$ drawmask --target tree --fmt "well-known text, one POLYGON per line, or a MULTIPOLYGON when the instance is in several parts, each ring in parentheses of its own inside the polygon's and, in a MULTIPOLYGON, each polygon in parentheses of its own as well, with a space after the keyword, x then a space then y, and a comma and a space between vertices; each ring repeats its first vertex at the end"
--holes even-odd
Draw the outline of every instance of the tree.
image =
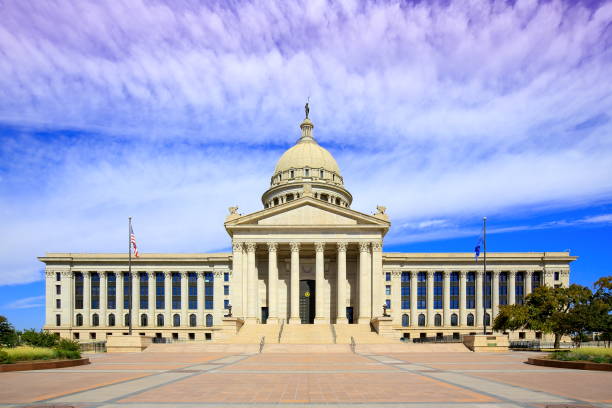
POLYGON ((18 339, 17 334, 14 328, 10 323, 6 317, 0 315, 0 346, 15 347, 13 346, 17 345, 18 339))
POLYGON ((600 338, 605 341, 607 341, 609 346, 612 339, 612 276, 607 276, 601 278, 595 282, 592 302, 595 310, 593 313, 595 317, 590 328, 592 331, 601 333, 600 338))
POLYGON ((524 305, 516 305, 502 306, 499 313, 494 322, 493 329, 498 331, 524 329, 554 334, 555 338, 554 347, 559 348, 562 336, 578 332, 578 326, 584 325, 573 311, 577 305, 588 304, 592 294, 590 290, 583 286, 574 284, 567 288, 555 288, 547 286, 539 287, 526 297, 524 305))

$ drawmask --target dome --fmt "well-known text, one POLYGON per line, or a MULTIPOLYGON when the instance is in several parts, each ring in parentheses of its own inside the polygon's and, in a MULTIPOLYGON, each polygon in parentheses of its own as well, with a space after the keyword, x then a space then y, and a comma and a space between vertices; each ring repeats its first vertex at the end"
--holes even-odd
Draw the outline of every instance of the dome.
POLYGON ((292 169, 306 168, 321 169, 335 173, 340 177, 340 171, 337 163, 329 151, 319 145, 313 137, 311 132, 315 125, 306 117, 300 126, 302 134, 296 145, 287 150, 281 157, 277 163, 274 174, 292 169))

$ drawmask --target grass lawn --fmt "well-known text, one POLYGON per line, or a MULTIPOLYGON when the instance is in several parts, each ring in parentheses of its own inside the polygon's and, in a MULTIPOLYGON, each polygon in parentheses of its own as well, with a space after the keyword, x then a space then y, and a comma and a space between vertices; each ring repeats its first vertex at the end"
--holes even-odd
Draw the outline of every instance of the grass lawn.
POLYGON ((72 351, 63 349, 42 347, 24 346, 20 346, 12 348, 0 348, 0 364, 5 363, 11 363, 21 361, 41 360, 60 359, 71 359, 80 358, 80 353, 77 351, 72 351))
POLYGON ((556 352, 549 355, 552 359, 563 361, 587 361, 599 363, 612 363, 612 348, 604 348, 587 347, 583 348, 578 348, 568 352, 556 352))

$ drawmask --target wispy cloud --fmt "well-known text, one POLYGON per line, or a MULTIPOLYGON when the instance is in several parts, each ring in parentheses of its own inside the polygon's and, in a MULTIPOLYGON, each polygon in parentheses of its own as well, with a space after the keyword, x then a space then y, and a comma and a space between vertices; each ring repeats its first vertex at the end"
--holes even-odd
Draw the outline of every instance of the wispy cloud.
POLYGON ((7 309, 21 309, 36 308, 44 306, 44 302, 45 296, 35 296, 33 297, 29 297, 16 300, 10 303, 2 306, 7 309))

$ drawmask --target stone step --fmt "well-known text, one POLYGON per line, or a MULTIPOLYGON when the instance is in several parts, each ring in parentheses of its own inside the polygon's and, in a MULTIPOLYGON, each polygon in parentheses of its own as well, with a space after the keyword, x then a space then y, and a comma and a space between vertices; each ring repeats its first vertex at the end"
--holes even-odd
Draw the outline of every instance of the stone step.
POLYGON ((390 344, 399 343, 399 340, 396 340, 380 336, 376 332, 372 331, 369 324, 335 324, 334 326, 336 333, 336 344, 351 344, 351 337, 353 337, 356 344, 390 344))
POLYGON ((280 343, 285 344, 334 344, 334 341, 330 324, 286 324, 283 329, 280 343))

